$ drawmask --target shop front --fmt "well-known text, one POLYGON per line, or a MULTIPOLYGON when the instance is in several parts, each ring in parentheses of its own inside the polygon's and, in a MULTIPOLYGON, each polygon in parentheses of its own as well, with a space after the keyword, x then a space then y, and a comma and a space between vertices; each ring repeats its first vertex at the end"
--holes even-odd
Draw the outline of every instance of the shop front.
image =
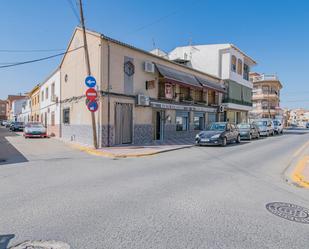
POLYGON ((151 101, 150 105, 153 109, 153 127, 155 127, 154 132, 154 140, 158 140, 162 141, 166 140, 185 139, 194 139, 195 134, 197 133, 205 128, 209 122, 217 121, 217 107, 206 107, 190 105, 186 105, 173 103, 166 103, 162 101, 151 101))

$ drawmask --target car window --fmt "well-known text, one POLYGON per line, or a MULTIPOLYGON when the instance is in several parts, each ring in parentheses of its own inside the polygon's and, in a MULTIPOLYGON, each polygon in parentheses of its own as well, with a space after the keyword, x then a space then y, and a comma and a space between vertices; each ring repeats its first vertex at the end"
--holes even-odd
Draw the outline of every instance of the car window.
POLYGON ((217 131, 217 130, 220 131, 224 131, 226 126, 226 124, 224 123, 213 123, 209 125, 206 130, 210 130, 217 131))
POLYGON ((236 126, 240 129, 248 129, 253 126, 251 124, 251 126, 248 124, 239 124, 236 126))

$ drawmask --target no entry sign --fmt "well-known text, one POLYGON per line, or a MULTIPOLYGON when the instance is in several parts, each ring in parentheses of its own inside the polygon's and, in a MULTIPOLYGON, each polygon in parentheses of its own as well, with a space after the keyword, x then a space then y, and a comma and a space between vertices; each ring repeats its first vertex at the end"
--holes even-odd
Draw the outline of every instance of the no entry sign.
POLYGON ((98 109, 98 103, 95 101, 90 101, 87 105, 88 110, 91 112, 96 112, 98 109))
POLYGON ((91 88, 89 88, 86 92, 86 98, 91 101, 97 100, 96 99, 98 95, 95 89, 91 88))

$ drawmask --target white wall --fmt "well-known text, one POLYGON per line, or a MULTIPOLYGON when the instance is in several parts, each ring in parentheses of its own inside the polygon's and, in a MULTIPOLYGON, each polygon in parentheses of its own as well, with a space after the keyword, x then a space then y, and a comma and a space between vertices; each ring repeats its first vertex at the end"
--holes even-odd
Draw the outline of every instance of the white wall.
POLYGON ((22 112, 22 107, 26 101, 26 99, 20 99, 18 100, 14 100, 12 103, 12 108, 11 113, 12 111, 12 117, 14 121, 15 119, 15 117, 17 121, 19 117, 22 112))
POLYGON ((55 125, 59 125, 60 123, 60 70, 58 70, 50 76, 46 81, 41 84, 40 89, 40 117, 41 119, 41 114, 43 114, 43 124, 44 122, 44 116, 46 112, 47 114, 47 125, 51 125, 51 113, 55 111, 55 125), (52 86, 53 82, 55 85, 55 96, 58 97, 58 102, 54 101, 52 101, 52 86), (48 98, 46 98, 46 90, 48 87, 48 98), (44 93, 44 97, 42 100, 42 91, 44 93))
POLYGON ((30 104, 31 100, 30 99, 26 99, 26 101, 23 106, 22 109, 22 111, 20 115, 19 116, 19 121, 27 123, 30 122, 31 112, 31 108, 30 104))
POLYGON ((218 77, 222 79, 229 79, 246 86, 252 88, 253 86, 251 82, 247 80, 243 79, 243 75, 237 74, 237 69, 235 73, 231 69, 231 56, 235 55, 237 59, 241 59, 244 65, 245 60, 248 60, 245 55, 241 53, 229 44, 214 44, 210 45, 201 45, 180 47, 176 48, 169 53, 169 60, 182 59, 186 59, 185 54, 187 55, 187 59, 190 60, 190 64, 188 66, 207 73, 218 77))

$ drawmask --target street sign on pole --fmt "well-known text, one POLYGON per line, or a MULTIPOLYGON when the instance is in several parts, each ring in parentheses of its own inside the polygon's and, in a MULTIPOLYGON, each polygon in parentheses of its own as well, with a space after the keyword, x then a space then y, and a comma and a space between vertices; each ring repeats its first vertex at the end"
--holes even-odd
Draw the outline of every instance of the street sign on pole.
POLYGON ((98 103, 95 101, 90 101, 87 106, 89 111, 92 112, 96 112, 98 109, 98 103))
POLYGON ((96 99, 98 95, 96 90, 92 88, 89 88, 86 92, 86 98, 91 101, 97 100, 96 99))
POLYGON ((96 86, 96 79, 92 76, 87 76, 85 80, 85 83, 87 87, 92 88, 96 86))

